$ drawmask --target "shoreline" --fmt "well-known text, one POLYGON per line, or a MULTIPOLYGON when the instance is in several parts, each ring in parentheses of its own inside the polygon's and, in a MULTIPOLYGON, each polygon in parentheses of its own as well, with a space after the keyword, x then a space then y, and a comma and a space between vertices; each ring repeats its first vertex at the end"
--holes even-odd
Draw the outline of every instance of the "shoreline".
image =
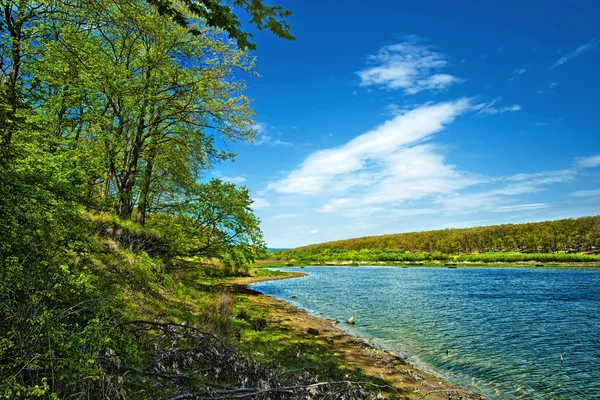
POLYGON ((432 261, 433 262, 398 262, 394 261, 360 262, 347 261, 318 263, 298 264, 290 265, 288 264, 262 260, 258 260, 255 268, 293 268, 316 267, 379 267, 384 266, 406 268, 422 267, 425 268, 492 268, 503 268, 546 269, 600 269, 600 262, 562 263, 549 263, 545 264, 533 262, 513 262, 509 263, 503 262, 460 262, 444 263, 432 261))
POLYGON ((250 301, 266 313, 269 324, 279 324, 293 329, 301 336, 309 340, 316 340, 319 344, 330 347, 347 365, 360 369, 367 376, 388 381, 390 385, 401 391, 404 399, 433 399, 437 400, 460 399, 468 400, 483 399, 481 395, 475 394, 448 382, 436 375, 422 370, 409 363, 404 359, 389 351, 379 349, 370 344, 364 339, 347 332, 336 326, 332 321, 312 315, 307 311, 288 302, 264 294, 248 287, 250 284, 264 281, 299 278, 308 275, 301 272, 287 272, 287 275, 237 278, 223 284, 234 292, 247 295, 250 301), (308 329, 314 329, 318 331, 317 335, 308 334, 308 329))

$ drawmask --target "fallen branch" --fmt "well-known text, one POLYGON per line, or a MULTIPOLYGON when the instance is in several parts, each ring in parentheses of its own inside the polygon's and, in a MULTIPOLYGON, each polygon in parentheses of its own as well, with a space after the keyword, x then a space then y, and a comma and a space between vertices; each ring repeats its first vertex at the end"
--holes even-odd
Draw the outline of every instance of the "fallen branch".
POLYGON ((209 332, 204 331, 196 327, 183 324, 179 324, 174 322, 160 322, 141 320, 132 320, 132 321, 119 322, 116 326, 131 325, 136 325, 134 324, 157 326, 162 328, 173 327, 177 327, 187 329, 212 338, 218 342, 218 343, 231 353, 232 351, 222 340, 215 335, 209 332))
POLYGON ((275 379, 279 379, 281 377, 288 374, 293 373, 304 371, 312 369, 318 369, 318 366, 305 366, 305 367, 297 369, 289 370, 283 372, 279 374, 274 377, 275 379))
POLYGON ((354 385, 361 387, 360 385, 364 385, 373 386, 379 389, 384 388, 392 390, 399 394, 396 388, 389 385, 380 385, 369 382, 343 381, 332 381, 328 382, 320 382, 304 385, 297 385, 281 387, 276 387, 267 389, 247 388, 237 388, 229 390, 214 391, 212 395, 206 392, 200 393, 187 393, 176 396, 169 399, 170 400, 196 399, 217 400, 248 398, 263 394, 274 393, 289 393, 296 390, 327 386, 331 386, 345 384, 351 387, 354 385), (216 395, 220 397, 215 397, 216 395))
POLYGON ((194 370, 195 371, 189 371, 181 374, 169 375, 151 371, 145 370, 144 368, 140 368, 129 366, 121 366, 118 368, 124 370, 137 372, 144 375, 173 380, 180 379, 186 379, 196 374, 210 371, 214 369, 212 367, 194 370))

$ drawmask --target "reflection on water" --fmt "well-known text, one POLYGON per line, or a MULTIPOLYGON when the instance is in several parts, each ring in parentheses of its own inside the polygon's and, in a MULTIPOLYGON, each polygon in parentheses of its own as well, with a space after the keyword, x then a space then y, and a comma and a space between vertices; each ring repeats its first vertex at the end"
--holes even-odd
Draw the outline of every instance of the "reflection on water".
POLYGON ((387 349, 408 354, 410 362, 434 371, 448 380, 471 389, 477 388, 490 398, 515 399, 600 399, 600 270, 562 270, 513 268, 499 269, 469 268, 311 267, 301 270, 309 275, 305 278, 263 282, 252 285, 255 290, 290 301, 292 293, 298 296, 291 302, 323 317, 344 320, 354 314, 357 324, 350 331, 387 349))

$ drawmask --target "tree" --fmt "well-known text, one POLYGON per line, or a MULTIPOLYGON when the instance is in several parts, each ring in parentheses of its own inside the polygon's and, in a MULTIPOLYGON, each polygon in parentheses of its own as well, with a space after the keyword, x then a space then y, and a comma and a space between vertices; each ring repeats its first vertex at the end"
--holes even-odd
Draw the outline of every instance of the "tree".
POLYGON ((215 140, 250 140, 254 135, 250 102, 244 95, 245 85, 240 76, 253 74, 254 60, 214 29, 196 24, 194 29, 202 34, 195 36, 135 0, 120 2, 101 0, 73 12, 86 14, 74 18, 75 23, 57 26, 52 35, 55 39, 44 45, 44 57, 50 62, 37 65, 36 76, 43 78, 43 83, 36 86, 47 123, 40 123, 50 132, 63 132, 53 136, 64 144, 66 139, 91 150, 89 159, 95 159, 94 170, 90 172, 91 185, 98 187, 103 201, 114 195, 116 212, 121 218, 130 219, 136 204, 138 208, 138 222, 144 225, 147 209, 158 206, 160 185, 155 184, 158 176, 162 183, 169 181, 170 198, 185 195, 186 185, 193 185, 203 169, 232 156, 230 152, 216 148, 215 140), (71 124, 77 126, 68 136, 64 128, 71 124))
POLYGON ((259 226, 260 220, 254 213, 251 207, 253 202, 246 187, 238 187, 232 183, 224 182, 218 179, 213 179, 209 183, 199 185, 195 194, 182 208, 182 212, 191 219, 194 231, 195 244, 190 253, 198 256, 207 257, 233 258, 239 262, 250 262, 265 249, 262 233, 259 226))
MULTIPOLYGON (((237 41, 238 46, 242 49, 256 50, 256 45, 249 41, 254 35, 241 29, 241 22, 230 6, 222 4, 220 0, 188 0, 183 3, 187 9, 193 16, 205 21, 208 26, 222 29, 228 34, 229 38, 237 41)), ((261 29, 266 28, 278 37, 288 40, 295 40, 294 36, 290 32, 290 26, 285 20, 293 13, 289 10, 285 10, 280 6, 268 6, 261 0, 230 0, 230 5, 243 9, 250 17, 250 23, 261 29)), ((190 24, 190 17, 183 12, 179 6, 179 2, 172 0, 145 0, 150 4, 156 6, 159 13, 170 16, 176 23, 183 27, 189 28, 190 32, 197 35, 202 33, 190 24)))
POLYGON ((51 6, 44 2, 34 2, 27 0, 0 0, 0 7, 0 133, 0 150, 4 150, 11 143, 14 132, 18 130, 18 122, 23 122, 18 110, 26 104, 23 97, 22 66, 27 55, 27 48, 29 44, 36 36, 35 30, 42 17, 51 6))

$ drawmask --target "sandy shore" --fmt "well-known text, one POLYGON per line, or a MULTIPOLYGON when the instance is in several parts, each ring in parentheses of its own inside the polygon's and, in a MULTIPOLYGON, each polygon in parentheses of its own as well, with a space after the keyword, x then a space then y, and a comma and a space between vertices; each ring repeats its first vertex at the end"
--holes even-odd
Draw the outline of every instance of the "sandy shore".
POLYGON ((359 368, 367 375, 386 380, 391 385, 399 389, 407 399, 480 399, 480 395, 474 395, 443 380, 436 376, 420 370, 390 352, 382 351, 371 346, 363 340, 340 329, 331 321, 313 316, 303 309, 293 306, 287 302, 264 295, 257 291, 247 288, 249 284, 262 281, 295 278, 306 274, 289 272, 290 275, 270 277, 256 277, 240 278, 226 283, 232 291, 247 294, 250 301, 266 312, 268 316, 267 320, 268 324, 280 324, 284 326, 293 328, 299 335, 311 340, 317 340, 320 344, 328 346, 343 358, 348 365, 359 368), (314 336, 307 333, 309 328, 318 330, 318 335, 314 336), (404 394, 408 390, 419 391, 416 393, 404 394))

